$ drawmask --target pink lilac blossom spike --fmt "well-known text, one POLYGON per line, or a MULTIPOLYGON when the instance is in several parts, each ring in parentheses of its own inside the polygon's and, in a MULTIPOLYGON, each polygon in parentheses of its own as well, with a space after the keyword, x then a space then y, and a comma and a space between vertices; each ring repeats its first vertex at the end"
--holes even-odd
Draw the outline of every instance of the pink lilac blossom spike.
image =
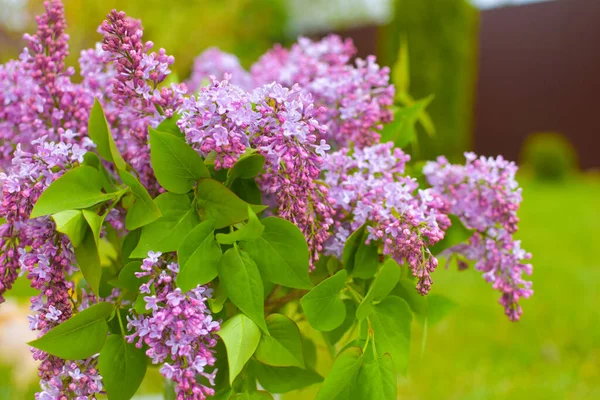
MULTIPOLYGON (((68 278, 75 270, 75 260, 72 246, 67 238, 57 232, 54 224, 48 216, 29 220, 30 212, 44 189, 65 172, 82 161, 85 149, 76 144, 46 142, 44 137, 32 143, 36 151, 32 153, 24 151, 17 145, 10 172, 0 174, 2 186, 2 202, 0 206, 0 216, 6 220, 1 231, 10 233, 10 237, 4 236, 0 240, 0 258, 11 261, 0 266, 0 295, 15 282, 19 269, 26 274, 33 288, 39 290, 39 294, 31 298, 31 309, 33 313, 29 318, 30 328, 39 332, 40 336, 69 318, 73 312, 71 293, 74 285, 68 278)), ((40 361, 39 374, 42 391, 36 394, 36 399, 51 399, 83 397, 93 399, 102 387, 93 359, 74 361, 63 360, 36 349, 32 349, 34 359, 40 361)))
POLYGON ((19 143, 25 150, 29 150, 32 141, 46 135, 51 141, 65 140, 78 143, 85 140, 88 115, 93 99, 80 85, 70 82, 75 69, 65 67, 65 59, 68 54, 68 36, 65 32, 64 8, 59 0, 44 2, 45 13, 36 18, 38 29, 34 35, 24 35, 28 46, 24 49, 19 59, 0 66, 0 151, 2 163, 0 167, 7 168, 10 161, 10 155, 19 143), (61 135, 66 132, 70 134, 61 139, 61 135))
POLYGON ((141 272, 135 273, 138 278, 144 277, 149 280, 140 289, 150 314, 128 317, 128 328, 134 331, 126 339, 140 348, 144 344, 148 346, 146 353, 154 364, 161 365, 160 372, 163 376, 175 383, 176 399, 181 400, 203 400, 215 394, 214 389, 200 382, 199 377, 205 378, 209 385, 213 386, 217 370, 213 368, 215 360, 213 347, 217 344, 214 334, 220 329, 220 323, 214 320, 206 304, 207 300, 211 295, 211 289, 199 285, 186 293, 175 287, 174 281, 179 270, 178 264, 161 258, 162 253, 150 251, 142 263, 141 272), (150 287, 155 288, 151 294, 150 287))
POLYGON ((252 66, 251 71, 256 85, 269 83, 275 81, 287 87, 298 84, 312 95, 316 106, 325 108, 325 112, 319 115, 319 121, 328 128, 323 137, 330 143, 343 147, 352 143, 356 146, 362 147, 378 143, 380 137, 379 132, 385 124, 394 119, 391 111, 395 90, 389 82, 389 67, 378 67, 372 55, 365 60, 357 59, 353 65, 349 62, 356 51, 350 39, 344 40, 335 35, 330 35, 319 41, 313 41, 302 37, 289 51, 277 46, 252 66))
POLYGON ((383 245, 383 254, 388 255, 401 264, 406 262, 417 279, 417 291, 423 295, 427 294, 432 284, 431 274, 437 266, 438 262, 428 249, 443 238, 450 221, 447 215, 448 207, 441 197, 428 189, 420 190, 415 179, 405 175, 405 165, 411 157, 390 143, 386 143, 354 150, 352 154, 347 148, 325 156, 324 168, 325 182, 330 186, 329 194, 335 200, 334 233, 325 246, 326 253, 341 258, 344 244, 353 231, 366 224, 369 233, 367 243, 374 241, 383 245))
POLYGON ((493 158, 478 157, 472 153, 465 153, 466 165, 451 165, 445 157, 438 157, 437 162, 428 162, 423 171, 434 190, 450 205, 450 212, 458 216, 464 225, 476 231, 467 243, 459 245, 447 250, 447 254, 455 254, 475 262, 475 268, 483 273, 484 278, 497 290, 503 294, 499 301, 511 321, 518 321, 523 312, 519 302, 520 298, 528 298, 533 294, 532 283, 523 279, 523 274, 531 275, 533 266, 525 261, 531 258, 531 254, 521 249, 521 242, 512 237, 517 230, 518 220, 517 211, 522 198, 521 191, 515 179, 517 166, 501 157, 493 158))

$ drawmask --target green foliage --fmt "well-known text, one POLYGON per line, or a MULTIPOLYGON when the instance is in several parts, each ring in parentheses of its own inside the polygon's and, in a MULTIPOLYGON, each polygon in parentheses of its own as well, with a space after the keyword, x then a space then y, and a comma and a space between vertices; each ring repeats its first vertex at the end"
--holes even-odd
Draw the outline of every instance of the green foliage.
POLYGON ((90 138, 96 145, 96 149, 102 158, 106 160, 114 163, 118 170, 123 170, 126 168, 126 164, 117 148, 101 105, 95 97, 93 106, 90 112, 90 116, 88 122, 88 133, 90 138))
POLYGON ((302 232, 293 224, 288 221, 275 217, 267 217, 261 221, 264 228, 262 235, 257 240, 241 242, 241 247, 248 252, 259 268, 265 279, 273 283, 293 288, 304 289, 309 289, 313 287, 308 274, 309 264, 308 247, 302 232))
POLYGON ((102 376, 102 382, 106 389, 107 395, 110 400, 130 400, 136 392, 142 381, 146 372, 146 356, 143 348, 138 349, 135 345, 127 342, 123 336, 115 334, 111 334, 108 338, 98 358, 98 367, 99 371, 102 376))
POLYGON ((222 244, 232 244, 241 241, 252 241, 260 238, 264 230, 264 227, 250 206, 247 207, 248 217, 248 222, 242 225, 239 229, 227 234, 220 233, 216 235, 217 241, 222 244))
MULTIPOLYGON (((224 185, 213 179, 199 179, 197 186, 197 206, 199 215, 205 220, 213 220, 217 229, 223 228, 243 221, 248 219, 248 203, 242 200, 224 185)), ((256 214, 265 209, 267 206, 253 205, 249 205, 256 214)))
POLYGON ((378 356, 382 356, 389 352, 393 360, 396 370, 405 373, 407 369, 410 349, 411 326, 412 316, 411 311, 407 303, 399 297, 393 296, 389 296, 379 303, 373 306, 373 310, 369 316, 368 319, 374 334, 374 341, 378 356))
POLYGON ((352 395, 352 390, 355 386, 357 376, 363 361, 363 357, 362 350, 357 347, 350 347, 341 353, 336 359, 331 369, 325 379, 316 397, 316 400, 337 400, 350 399, 352 395))
POLYGON ((28 343, 31 346, 44 351, 55 356, 68 360, 78 360, 87 358, 99 352, 104 345, 108 331, 108 327, 106 320, 113 311, 113 306, 108 303, 98 303, 76 314, 71 318, 50 330, 40 338, 28 343))
POLYGON ((228 172, 227 177, 227 182, 232 182, 236 179, 248 179, 253 178, 259 174, 263 169, 265 161, 264 155, 258 154, 254 148, 244 154, 228 172))
POLYGON ((267 365, 283 367, 295 367, 305 368, 304 361, 302 339, 298 328, 294 321, 283 315, 279 314, 271 314, 266 319, 269 335, 263 334, 255 355, 257 360, 267 365))
POLYGON ((177 285, 185 292, 190 290, 200 284, 205 284, 213 280, 217 275, 217 270, 221 255, 221 250, 214 236, 214 221, 204 221, 199 224, 186 236, 178 250, 178 261, 180 265, 180 271, 177 276, 176 281, 177 285))
POLYGON ((464 242, 472 236, 474 231, 465 227, 458 217, 454 215, 450 214, 451 225, 449 229, 447 230, 443 239, 430 248, 432 254, 437 255, 447 249, 464 242))
POLYGON ((190 191, 198 179, 203 178, 209 178, 210 174, 201 157, 193 148, 180 138, 170 133, 162 132, 149 128, 150 146, 151 149, 150 154, 152 165, 156 178, 162 187, 174 193, 180 194, 184 194, 190 191))
POLYGON ((389 354, 382 355, 384 356, 373 358, 375 359, 362 365, 358 374, 355 390, 352 391, 351 399, 359 400, 397 400, 397 391, 396 374, 394 368, 393 362, 389 354))
POLYGON ((146 257, 149 251, 157 251, 164 252, 177 251, 181 244, 188 234, 199 222, 199 218, 194 206, 187 195, 177 194, 167 192, 160 195, 154 200, 162 215, 159 219, 143 227, 139 242, 135 249, 131 252, 131 257, 138 258, 142 258, 146 257))
POLYGON ((77 263, 86 281, 94 293, 98 295, 100 288, 100 284, 102 273, 101 261, 94 233, 88 228, 81 243, 78 246, 74 247, 77 263))
POLYGON ((83 209, 114 198, 115 194, 108 194, 102 192, 103 185, 101 176, 97 169, 83 165, 68 171, 63 175, 52 183, 40 196, 33 209, 30 217, 34 218, 73 209, 83 209))
POLYGON ((367 317, 373 309, 373 302, 380 302, 394 289, 400 277, 401 271, 399 266, 395 261, 390 259, 383 265, 370 287, 366 295, 360 304, 356 312, 356 319, 361 320, 367 317))
POLYGON ((247 253, 235 247, 226 251, 221 258, 218 269, 220 280, 226 290, 228 298, 243 312, 264 331, 268 331, 264 316, 264 294, 263 283, 256 263, 251 259, 247 253))
POLYGON ((252 370, 256 375, 259 382, 265 389, 272 393, 286 393, 291 391, 301 389, 319 383, 323 381, 323 377, 313 370, 294 367, 274 367, 256 362, 252 362, 252 370))
POLYGON ((229 383, 232 384, 235 379, 242 370, 258 346, 261 336, 258 326, 250 319, 242 314, 237 314, 223 323, 218 333, 224 342, 227 349, 227 356, 229 368, 229 383))
POLYGON ((134 203, 128 210, 126 217, 126 228, 129 230, 134 230, 150 223, 161 217, 161 213, 158 207, 154 202, 147 191, 134 175, 126 171, 119 171, 119 175, 125 185, 127 185, 131 190, 135 199, 134 203))
POLYGON ((368 233, 365 225, 363 225, 351 234, 346 243, 343 250, 343 259, 344 267, 349 271, 351 276, 364 279, 369 279, 374 275, 378 266, 378 246, 374 243, 366 244, 368 233))
POLYGON ((522 155, 522 163, 532 170, 535 178, 541 181, 556 182, 563 182, 568 178, 573 175, 577 168, 577 154, 572 143, 568 139, 567 137, 558 133, 534 133, 527 138, 523 146, 522 155))
POLYGON ((341 325, 345 318, 346 308, 341 298, 340 293, 345 286, 347 275, 346 270, 341 270, 333 276, 323 281, 301 299, 301 304, 308 321, 313 328, 322 331, 330 331, 341 325))
POLYGON ((52 218, 56 225, 56 230, 61 233, 66 234, 74 247, 78 247, 83 241, 88 228, 87 222, 84 218, 81 210, 66 210, 52 215, 52 218))

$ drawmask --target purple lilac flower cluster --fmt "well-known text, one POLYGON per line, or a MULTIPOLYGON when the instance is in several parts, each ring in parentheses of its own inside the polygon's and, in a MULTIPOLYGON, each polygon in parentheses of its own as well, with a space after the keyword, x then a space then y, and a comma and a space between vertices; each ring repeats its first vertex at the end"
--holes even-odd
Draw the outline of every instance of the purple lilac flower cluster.
MULTIPOLYGON (((43 137, 31 144, 36 147, 35 153, 24 152, 18 144, 13 160, 13 166, 9 174, 0 174, 2 186, 2 202, 0 206, 0 216, 7 221, 0 229, 2 236, 0 240, 0 302, 2 293, 11 287, 17 277, 19 269, 23 270, 31 282, 31 286, 40 292, 31 299, 31 309, 34 314, 29 317, 30 329, 40 331, 40 336, 70 317, 73 310, 70 293, 73 289, 73 283, 67 279, 75 271, 73 250, 68 238, 58 233, 50 217, 28 219, 33 206, 45 188, 67 170, 81 162, 86 150, 76 144, 45 142, 47 138, 43 137)), ((71 393, 87 399, 101 390, 100 378, 93 366, 95 360, 66 361, 32 348, 34 359, 41 361, 39 368, 42 391, 36 395, 37 399, 58 399, 71 393)))
POLYGON ((423 295, 428 293, 432 283, 431 274, 437 266, 438 262, 428 248, 444 237, 444 232, 450 225, 446 203, 430 189, 419 190, 416 180, 404 174, 405 164, 409 161, 410 157, 391 143, 385 143, 350 151, 346 149, 325 156, 325 182, 330 186, 330 195, 335 200, 336 208, 334 234, 325 247, 329 254, 341 257, 344 244, 352 232, 365 223, 369 233, 367 242, 374 241, 383 243, 383 254, 388 255, 400 263, 406 261, 414 276, 418 278, 417 289, 423 295))
POLYGON ((200 285, 186 293, 175 287, 175 278, 179 270, 178 263, 168 262, 160 258, 161 252, 155 253, 151 251, 143 261, 142 272, 135 273, 138 278, 144 278, 148 281, 140 286, 140 292, 145 295, 146 308, 150 313, 128 318, 128 329, 135 331, 126 338, 131 343, 135 342, 139 349, 145 343, 148 347, 147 354, 154 364, 163 364, 160 370, 161 374, 174 382, 178 400, 203 400, 215 394, 214 389, 201 383, 198 378, 205 377, 211 386, 215 384, 216 368, 210 374, 207 370, 214 366, 215 360, 213 348, 216 344, 216 338, 212 335, 220 329, 220 323, 214 320, 205 302, 211 295, 211 290, 200 285))
POLYGON ((314 108, 311 95, 294 85, 290 90, 277 83, 262 86, 248 93, 224 80, 219 82, 215 79, 210 86, 201 88, 197 96, 193 96, 186 100, 182 108, 182 116, 178 123, 189 143, 205 156, 212 152, 215 154, 215 169, 232 167, 242 154, 249 149, 255 149, 266 158, 265 173, 258 176, 258 182, 265 194, 271 195, 278 215, 293 222, 303 231, 311 250, 311 269, 318 258, 318 254, 329 235, 328 231, 332 223, 332 203, 326 187, 318 182, 322 157, 330 147, 323 139, 316 141, 327 129, 316 120, 320 110, 314 108))
POLYGON ((0 66, 0 161, 0 167, 7 168, 10 156, 17 144, 28 147, 32 141, 46 135, 50 140, 57 141, 62 137, 67 140, 79 142, 84 139, 87 128, 88 113, 94 99, 81 85, 72 83, 71 78, 75 69, 65 67, 65 60, 68 54, 68 36, 65 32, 65 23, 63 6, 59 0, 44 2, 46 12, 36 19, 38 26, 36 34, 24 36, 28 46, 23 51, 19 59, 0 66))
POLYGON ((226 74, 230 75, 228 80, 233 84, 243 89, 248 90, 252 89, 253 85, 253 80, 250 74, 242 67, 238 58, 234 55, 226 53, 215 47, 211 47, 202 52, 194 61, 193 71, 185 86, 192 90, 199 90, 202 86, 206 86, 211 83, 209 79, 212 75, 218 80, 225 79, 226 74))
POLYGON ((492 158, 478 157, 472 153, 466 153, 466 165, 451 165, 445 157, 439 157, 436 162, 430 162, 424 167, 424 172, 434 191, 444 198, 450 206, 450 212, 458 216, 467 227, 476 231, 467 244, 461 244, 448 250, 448 254, 457 254, 475 262, 475 268, 484 273, 484 277, 494 288, 502 293, 499 303, 504 306, 506 315, 513 321, 519 320, 523 310, 518 302, 520 298, 529 298, 533 293, 531 282, 523 279, 523 273, 530 275, 532 271, 532 265, 524 262, 532 257, 522 249, 520 241, 512 238, 517 229, 518 219, 516 213, 522 198, 521 191, 515 179, 517 167, 514 163, 506 161, 502 157, 492 158))
POLYGON ((342 40, 339 36, 331 35, 319 41, 312 41, 306 38, 301 38, 289 50, 277 45, 260 58, 251 68, 250 76, 242 69, 234 56, 218 52, 217 61, 211 56, 216 52, 212 49, 196 58, 194 72, 190 81, 191 88, 195 90, 201 82, 210 75, 221 76, 225 73, 232 73, 232 82, 247 90, 274 82, 290 88, 295 84, 299 84, 302 88, 312 94, 316 106, 323 107, 325 112, 319 114, 318 120, 329 129, 322 134, 330 143, 345 146, 351 143, 360 147, 377 143, 379 139, 379 130, 393 118, 390 107, 393 103, 394 87, 389 84, 389 69, 379 67, 372 56, 364 60, 358 58, 353 66, 350 61, 356 52, 351 40, 342 40))

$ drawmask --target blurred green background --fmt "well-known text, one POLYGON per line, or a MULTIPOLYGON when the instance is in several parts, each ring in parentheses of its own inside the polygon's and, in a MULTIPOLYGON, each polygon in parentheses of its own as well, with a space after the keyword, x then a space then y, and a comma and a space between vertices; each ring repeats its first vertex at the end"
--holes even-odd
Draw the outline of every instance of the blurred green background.
MULTIPOLYGON (((498 296, 476 271, 438 268, 432 293, 444 294, 459 305, 439 323, 428 328, 425 345, 422 349, 423 326, 414 322, 412 360, 408 375, 399 381, 400 398, 422 399, 600 399, 600 180, 597 174, 577 170, 577 155, 567 138, 555 133, 533 135, 521 151, 523 168, 518 176, 524 191, 519 236, 525 249, 533 253, 535 295, 523 301, 524 315, 519 323, 509 323, 497 302, 498 296)), ((96 29, 110 8, 122 9, 143 21, 146 38, 176 57, 176 72, 183 78, 188 76, 194 57, 207 47, 216 46, 238 55, 246 67, 276 42, 290 44, 299 33, 318 36, 329 31, 350 32, 357 26, 370 26, 377 39, 368 49, 376 51, 383 64, 394 65, 401 39, 405 37, 410 49, 411 93, 417 99, 432 94, 436 96, 428 111, 436 126, 436 140, 419 133, 420 157, 430 158, 443 153, 456 160, 473 144, 474 98, 477 70, 479 10, 465 0, 330 1, 324 0, 172 0, 168 2, 156 0, 65 0, 71 45, 71 65, 75 65, 80 50, 92 46, 99 38, 96 29)), ((17 298, 0 307, 0 400, 30 399, 35 389, 35 373, 24 338, 28 337, 26 303, 28 292, 24 284, 13 293, 17 298)), ((23 45, 22 32, 34 30, 32 16, 41 10, 41 0, 0 0, 3 11, 0 21, 0 62, 16 57, 23 45)), ((161 380, 151 374, 143 388, 148 393, 160 390, 161 380)), ((284 399, 311 399, 308 391, 284 399)))

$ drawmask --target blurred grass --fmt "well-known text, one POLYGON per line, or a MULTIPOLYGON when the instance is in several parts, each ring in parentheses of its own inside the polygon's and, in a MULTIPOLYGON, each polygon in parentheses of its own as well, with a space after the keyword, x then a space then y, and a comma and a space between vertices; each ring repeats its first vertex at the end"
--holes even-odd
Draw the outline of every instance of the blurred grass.
POLYGON ((523 301, 524 315, 519 323, 510 323, 503 315, 497 293, 481 278, 481 274, 472 270, 461 272, 441 268, 436 272, 433 292, 447 295, 460 305, 438 325, 429 329, 425 352, 420 356, 421 327, 414 329, 413 351, 408 378, 402 379, 399 386, 399 398, 425 399, 599 399, 600 393, 600 181, 577 179, 561 185, 543 184, 520 176, 524 189, 519 236, 525 249, 533 253, 534 276, 534 297, 523 301))

